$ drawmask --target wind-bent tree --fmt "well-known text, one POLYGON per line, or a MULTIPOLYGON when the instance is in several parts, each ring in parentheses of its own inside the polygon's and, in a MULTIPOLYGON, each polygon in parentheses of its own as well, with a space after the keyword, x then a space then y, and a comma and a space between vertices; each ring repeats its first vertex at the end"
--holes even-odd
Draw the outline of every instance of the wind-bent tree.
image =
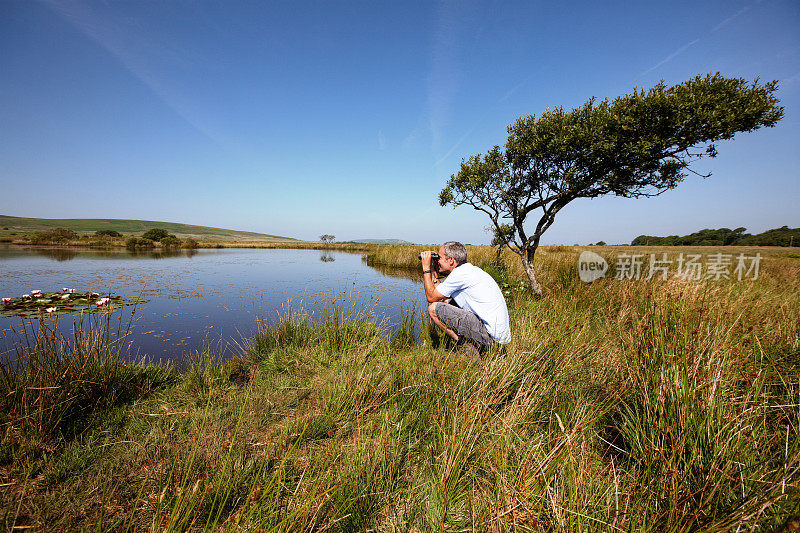
POLYGON ((773 126, 783 117, 783 110, 774 94, 778 88, 776 80, 759 86, 758 78, 751 83, 739 78, 726 78, 718 74, 697 77, 668 88, 663 81, 648 91, 634 89, 633 93, 597 103, 593 97, 581 107, 566 112, 560 107, 535 116, 522 117, 508 128, 509 135, 504 150, 497 145, 487 153, 462 160, 459 172, 451 176, 438 198, 441 205, 468 205, 487 214, 491 220, 496 244, 503 242, 521 258, 533 292, 539 297, 542 291, 534 272, 534 257, 542 235, 552 224, 557 213, 575 199, 613 195, 631 198, 655 196, 675 187, 691 172, 706 177, 691 169, 691 164, 705 156, 716 157, 715 142, 733 138, 735 134, 773 126), (540 218, 529 235, 526 224, 529 214, 541 208, 540 218))
POLYGON ((324 234, 319 236, 319 238, 322 243, 327 243, 325 244, 332 243, 335 239, 335 235, 324 234))

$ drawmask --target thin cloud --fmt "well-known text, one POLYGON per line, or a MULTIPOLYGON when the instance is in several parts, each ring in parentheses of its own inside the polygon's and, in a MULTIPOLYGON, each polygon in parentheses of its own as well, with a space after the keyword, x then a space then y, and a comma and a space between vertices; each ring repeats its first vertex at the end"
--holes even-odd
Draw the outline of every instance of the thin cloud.
POLYGON ((685 44, 672 53, 662 60, 653 66, 640 73, 638 76, 639 77, 643 76, 659 68, 681 54, 700 41, 699 37, 685 44))
POLYGON ((456 60, 461 44, 459 37, 459 25, 454 13, 459 6, 444 2, 439 4, 438 15, 438 22, 434 37, 434 44, 432 56, 432 66, 428 81, 428 124, 432 137, 432 146, 434 152, 438 151, 444 136, 444 129, 449 116, 452 97, 458 86, 458 76, 456 60))
POLYGON ((473 133, 479 124, 480 120, 464 134, 458 140, 442 157, 437 160, 433 166, 434 168, 437 167, 449 157, 463 142, 468 137, 473 133))
MULTIPOLYGON (((97 12, 82 2, 73 0, 42 0, 46 5, 67 22, 96 43, 119 62, 127 71, 146 86, 165 104, 196 130, 218 144, 225 144, 217 134, 200 122, 162 78, 153 72, 152 62, 148 60, 149 41, 141 36, 138 30, 136 35, 107 17, 103 17, 97 12)), ((156 55, 153 51, 150 56, 156 55)))
MULTIPOLYGON (((653 66, 640 73, 637 78, 645 75, 657 69, 670 61, 700 41, 702 39, 698 38, 687 43, 665 58, 653 66)), ((727 17, 711 29, 709 33, 712 34, 720 30, 751 9, 753 5, 760 3, 761 0, 757 0, 757 1, 740 9, 735 13, 727 17)))
POLYGON ((800 81, 800 72, 796 72, 796 73, 789 77, 782 80, 781 81, 781 85, 784 87, 791 85, 800 81))
POLYGON ((379 130, 378 135, 378 146, 381 151, 385 150, 387 146, 387 142, 382 130, 379 130))
POLYGON ((749 10, 752 6, 752 5, 741 8, 739 11, 728 17, 715 26, 711 31, 711 33, 715 33, 727 25, 735 19, 749 10))
POLYGON ((510 89, 502 96, 498 102, 499 104, 507 100, 515 93, 526 84, 529 78, 521 82, 510 89))

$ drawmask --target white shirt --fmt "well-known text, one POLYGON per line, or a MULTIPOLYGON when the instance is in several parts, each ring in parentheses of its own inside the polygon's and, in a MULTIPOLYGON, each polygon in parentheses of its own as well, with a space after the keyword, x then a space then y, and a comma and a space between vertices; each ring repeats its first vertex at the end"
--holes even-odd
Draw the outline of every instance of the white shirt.
POLYGON ((489 333, 497 343, 504 344, 510 342, 511 338, 507 305, 500 289, 492 277, 481 269, 469 263, 465 263, 458 266, 448 275, 446 279, 435 287, 438 292, 446 297, 452 297, 459 307, 476 315, 485 325, 489 333))

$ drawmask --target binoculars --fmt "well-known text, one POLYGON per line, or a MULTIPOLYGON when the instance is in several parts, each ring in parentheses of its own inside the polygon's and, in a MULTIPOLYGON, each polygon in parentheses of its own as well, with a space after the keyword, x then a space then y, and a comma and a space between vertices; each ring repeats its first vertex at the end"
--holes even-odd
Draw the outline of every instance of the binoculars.
MULTIPOLYGON (((434 261, 438 261, 440 257, 438 253, 434 252, 431 255, 431 259, 434 261)), ((421 260, 421 254, 419 254, 418 257, 419 260, 421 260)))

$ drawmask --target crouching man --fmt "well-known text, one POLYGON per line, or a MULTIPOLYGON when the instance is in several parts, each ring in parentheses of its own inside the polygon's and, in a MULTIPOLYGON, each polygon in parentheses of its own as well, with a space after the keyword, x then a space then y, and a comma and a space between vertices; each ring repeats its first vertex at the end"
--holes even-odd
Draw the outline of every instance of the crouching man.
POLYGON ((438 271, 448 276, 440 283, 436 274, 436 269, 432 269, 432 252, 428 251, 421 253, 425 294, 429 303, 428 312, 433 322, 460 346, 474 354, 475 350, 483 352, 497 344, 507 344, 511 339, 507 305, 500 289, 492 277, 481 269, 467 262, 467 254, 464 245, 458 242, 449 241, 439 248, 438 271), (448 303, 447 299, 452 299, 452 303, 448 303))

